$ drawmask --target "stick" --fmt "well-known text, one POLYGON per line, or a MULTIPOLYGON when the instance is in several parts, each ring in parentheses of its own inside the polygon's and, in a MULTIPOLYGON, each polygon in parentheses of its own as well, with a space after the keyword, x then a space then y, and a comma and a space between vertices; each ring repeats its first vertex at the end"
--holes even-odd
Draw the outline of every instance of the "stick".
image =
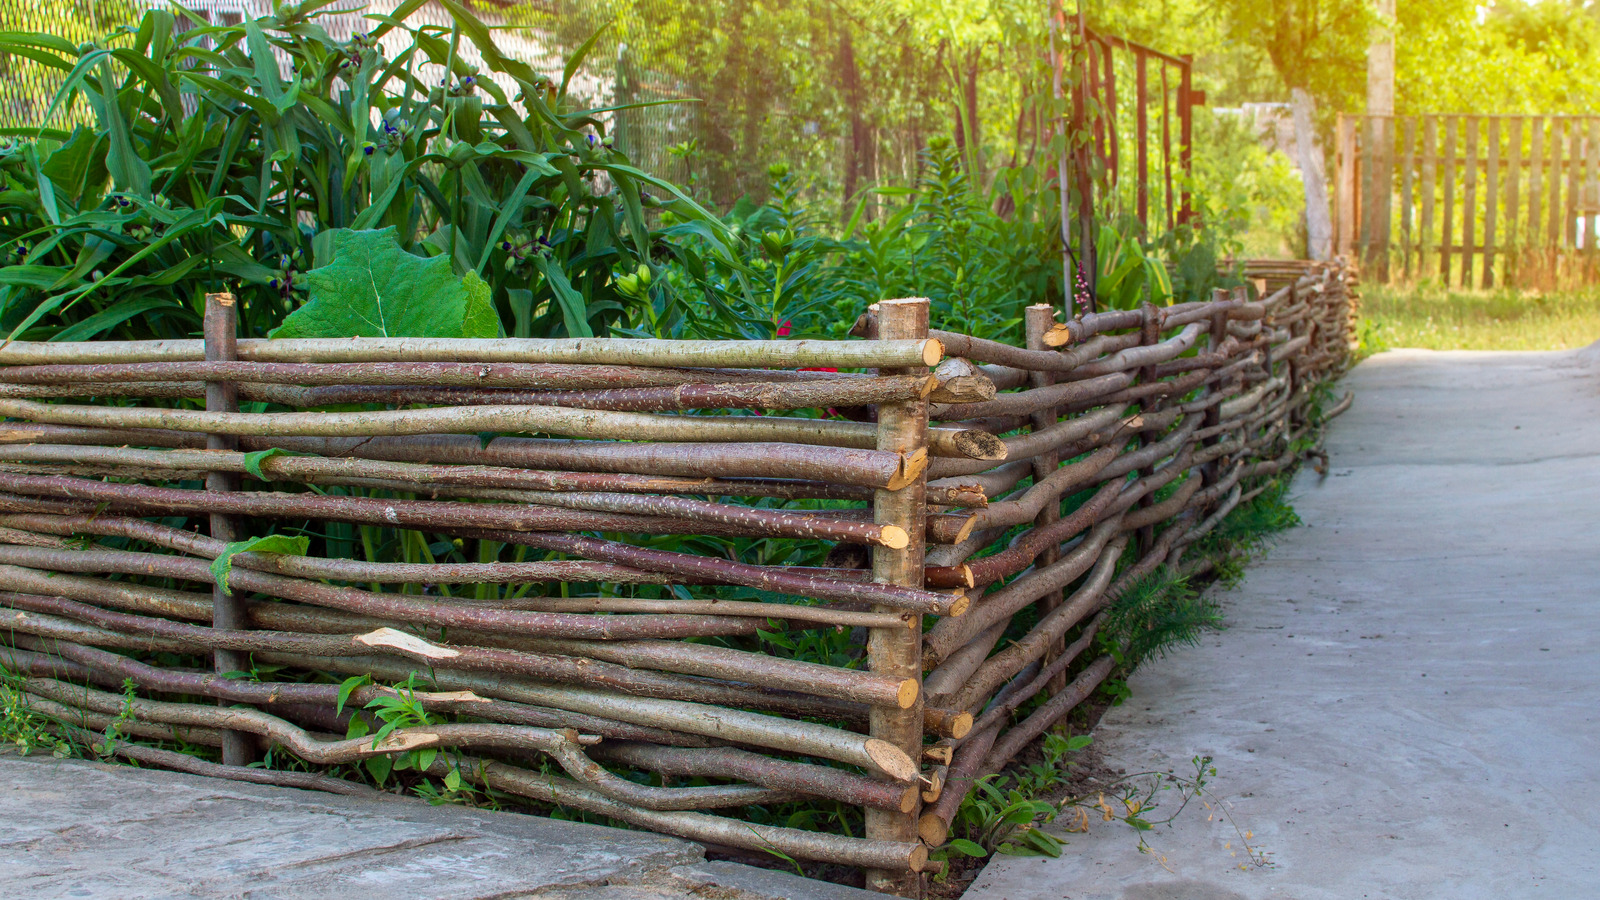
MULTIPOLYGON (((778 368, 822 367, 842 368, 934 366, 943 357, 943 349, 937 340, 883 341, 710 341, 608 338, 540 339, 349 338, 323 339, 244 340, 238 342, 238 357, 245 361, 295 363, 388 362, 548 363, 658 367, 696 366, 778 368)), ((192 340, 123 341, 104 341, 73 343, 10 342, 0 349, 0 365, 88 364, 203 360, 203 342, 192 340)))
MULTIPOLYGON (((617 438, 671 442, 748 442, 813 444, 854 449, 872 449, 876 442, 876 427, 865 423, 777 417, 696 416, 604 411, 532 406, 495 406, 344 412, 239 413, 147 408, 54 405, 24 400, 0 399, 0 414, 46 424, 121 429, 155 429, 242 436, 331 437, 355 433, 376 436, 404 436, 461 433, 549 433, 589 439, 617 438)), ((1005 459, 1005 447, 998 439, 981 431, 936 429, 929 432, 928 450, 936 455, 981 460, 1005 459)))

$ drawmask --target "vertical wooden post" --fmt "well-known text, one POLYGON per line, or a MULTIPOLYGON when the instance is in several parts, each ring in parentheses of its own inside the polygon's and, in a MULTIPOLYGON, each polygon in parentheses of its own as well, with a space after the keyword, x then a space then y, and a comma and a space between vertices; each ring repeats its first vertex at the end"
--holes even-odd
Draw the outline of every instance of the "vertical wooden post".
POLYGON ((1564 119, 1552 116, 1549 139, 1547 172, 1549 185, 1547 218, 1548 224, 1546 246, 1546 265, 1550 277, 1554 277, 1564 232, 1561 226, 1562 213, 1561 202, 1562 135, 1564 119))
POLYGON ((1582 157, 1582 143, 1583 121, 1575 118, 1570 123, 1570 150, 1567 168, 1567 188, 1565 226, 1566 237, 1565 246, 1572 249, 1571 257, 1575 260, 1577 256, 1577 224, 1579 197, 1581 193, 1580 172, 1580 165, 1582 157))
MULTIPOLYGON (((1053 308, 1046 304, 1037 304, 1025 308, 1026 349, 1038 351, 1050 350, 1043 337, 1056 323, 1053 308)), ((1059 463, 1058 454, 1051 452, 1033 456, 1033 480, 1037 483, 1055 471, 1059 463)), ((1059 421, 1054 408, 1032 414, 1030 426, 1034 432, 1053 426, 1059 421)), ((1043 527, 1060 519, 1060 501, 1045 505, 1035 519, 1035 527, 1043 527)), ((1058 606, 1064 598, 1064 591, 1059 589, 1041 597, 1038 602, 1039 616, 1043 616, 1058 606)), ((1054 372, 1030 371, 1030 387, 1046 387, 1055 381, 1054 372)), ((1043 565, 1054 562, 1059 558, 1059 548, 1053 543, 1035 557, 1035 565, 1043 565)), ((1065 640, 1057 640, 1057 646, 1046 653, 1043 661, 1047 664, 1058 656, 1065 646, 1065 640)), ((1052 681, 1046 689, 1051 694, 1065 688, 1066 678, 1064 673, 1052 681)))
POLYGON ((1375 159, 1374 117, 1363 115, 1360 120, 1359 146, 1357 156, 1359 170, 1356 194, 1358 210, 1356 215, 1358 232, 1357 242, 1364 275, 1376 278, 1377 272, 1374 244, 1373 212, 1377 207, 1375 194, 1377 190, 1374 177, 1377 171, 1375 159))
POLYGON ((1531 285, 1529 277, 1536 268, 1542 228, 1541 208, 1544 194, 1542 177, 1544 160, 1543 143, 1545 127, 1543 117, 1533 117, 1530 121, 1530 133, 1528 208, 1527 226, 1524 232, 1519 274, 1521 286, 1531 285))
POLYGON ((1487 141, 1487 168, 1485 186, 1485 223, 1482 254, 1482 274, 1480 282, 1483 288, 1493 287, 1495 279, 1494 271, 1496 248, 1496 231, 1498 212, 1500 173, 1500 119, 1496 115, 1488 118, 1487 141))
POLYGON ((1462 267, 1460 279, 1461 287, 1472 287, 1473 275, 1477 213, 1478 153, 1479 119, 1474 116, 1466 116, 1463 122, 1465 133, 1462 217, 1462 267))
POLYGON ((1391 257, 1394 192, 1395 129, 1393 115, 1385 115, 1378 120, 1377 167, 1373 179, 1377 187, 1373 198, 1374 208, 1375 237, 1380 248, 1379 265, 1379 276, 1383 281, 1388 282, 1391 257))
POLYGON ((1585 169, 1582 211, 1585 222, 1585 253, 1586 265, 1585 278, 1594 277, 1593 267, 1597 256, 1597 240, 1596 229, 1600 224, 1600 170, 1600 125, 1600 119, 1591 117, 1586 120, 1587 128, 1585 157, 1585 169))
MULTIPOLYGON (((910 539, 904 550, 873 547, 872 569, 873 581, 921 588, 924 577, 926 477, 924 473, 902 490, 878 490, 874 500, 875 522, 902 527, 910 539)), ((873 673, 922 680, 922 629, 920 616, 912 616, 907 627, 871 629, 868 642, 868 666, 873 673)), ((878 406, 878 449, 904 454, 925 450, 927 441, 927 402, 919 399, 878 406)), ((920 694, 909 709, 874 707, 869 712, 870 736, 884 740, 905 751, 914 760, 921 760, 923 737, 923 699, 920 694)), ((879 303, 878 338, 886 340, 926 339, 929 328, 929 301, 925 298, 886 300, 879 303)), ((910 842, 918 840, 916 826, 920 809, 905 812, 866 809, 865 830, 868 839, 910 842)), ((920 889, 920 877, 915 873, 871 869, 866 875, 869 889, 913 897, 920 889)), ((927 369, 885 370, 882 374, 927 374, 927 369)), ((889 607, 874 607, 877 612, 900 612, 889 607)))
POLYGON ((1415 190, 1414 177, 1416 130, 1416 120, 1408 116, 1404 121, 1404 147, 1402 159, 1401 186, 1401 228, 1402 270, 1405 277, 1409 279, 1413 276, 1412 257, 1415 244, 1414 201, 1415 190))
POLYGON ((1448 285, 1450 280, 1450 258, 1453 250, 1454 230, 1454 185, 1457 120, 1455 116, 1444 118, 1444 144, 1443 155, 1444 159, 1440 261, 1439 271, 1441 283, 1448 285))
MULTIPOLYGON (((236 300, 231 293, 207 293, 203 319, 204 355, 207 362, 237 360, 237 332, 238 322, 236 300)), ((214 586, 212 626, 219 629, 242 630, 249 627, 245 604, 219 584, 214 586)), ((222 756, 225 765, 244 766, 255 760, 256 748, 253 735, 239 731, 223 731, 222 756)), ((215 381, 206 383, 206 410, 213 412, 234 412, 238 410, 237 387, 233 382, 215 381)), ((243 671, 249 668, 248 655, 234 650, 217 650, 213 652, 215 673, 243 671)), ((239 539, 233 521, 227 515, 210 514, 209 529, 212 537, 226 543, 239 539)), ((238 476, 229 472, 207 472, 206 491, 229 492, 238 490, 238 476)), ((207 435, 207 450, 237 450, 238 438, 228 435, 207 435)))
POLYGON ((1424 131, 1421 179, 1421 222, 1417 273, 1426 272, 1435 252, 1434 235, 1437 156, 1438 150, 1437 127, 1437 117, 1430 115, 1423 118, 1424 131))
POLYGON ((1353 117, 1342 113, 1338 115, 1336 130, 1337 160, 1336 209, 1336 230, 1335 255, 1348 257, 1353 254, 1355 234, 1356 187, 1355 134, 1353 117))
POLYGON ((1523 120, 1519 115, 1508 118, 1507 170, 1504 190, 1505 202, 1505 252, 1506 264, 1503 270, 1503 281, 1508 284, 1514 284, 1521 260, 1520 198, 1521 194, 1523 120))

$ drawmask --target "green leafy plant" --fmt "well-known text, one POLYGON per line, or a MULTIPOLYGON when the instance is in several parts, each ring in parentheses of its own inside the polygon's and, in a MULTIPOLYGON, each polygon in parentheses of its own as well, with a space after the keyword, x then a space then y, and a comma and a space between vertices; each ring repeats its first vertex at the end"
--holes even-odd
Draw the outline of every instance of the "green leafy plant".
POLYGON ((412 24, 407 18, 428 0, 405 0, 367 32, 340 41, 317 23, 326 3, 283 4, 270 17, 178 30, 175 14, 159 9, 82 47, 49 33, 0 34, 0 53, 57 72, 61 85, 42 124, 0 147, 0 251, 10 264, 0 271, 0 327, 9 338, 85 340, 110 332, 126 338, 183 337, 197 330, 204 293, 227 289, 237 294, 245 336, 266 334, 302 305, 317 281, 306 274, 332 262, 340 232, 391 229, 400 251, 447 264, 473 299, 460 327, 469 334, 488 334, 484 297, 517 336, 603 334, 642 302, 618 289, 611 274, 649 264, 662 236, 649 224, 648 209, 669 211, 714 244, 727 239, 726 228, 674 186, 638 170, 607 136, 599 110, 576 107, 566 88, 581 54, 555 79, 499 52, 490 30, 458 0, 436 0, 451 24, 412 24), (69 124, 66 112, 88 107, 92 121, 69 124), (468 44, 482 67, 466 61, 468 44))
POLYGON ((64 736, 59 722, 35 708, 20 683, 22 679, 0 665, 0 744, 13 749, 20 755, 25 756, 37 751, 44 751, 56 758, 69 758, 78 755, 78 748, 64 736))
POLYGON ((1160 306, 1172 303, 1172 285, 1164 262, 1157 253, 1146 249, 1137 236, 1136 223, 1126 229, 1126 234, 1108 222, 1100 226, 1096 249, 1098 256, 1098 272, 1095 291, 1099 309, 1132 310, 1147 301, 1160 306))
POLYGON ((501 336, 500 322, 492 304, 490 287, 473 270, 458 278, 444 256, 425 259, 404 251, 397 242, 394 226, 375 231, 333 230, 333 257, 326 265, 307 272, 308 299, 268 335, 273 338, 412 337, 493 338, 501 336))
POLYGON ((994 852, 1010 855, 1058 857, 1063 841, 1040 827, 1054 821, 1058 809, 1045 796, 1068 783, 1072 764, 1067 757, 1088 747, 1093 739, 1086 735, 1071 736, 1049 733, 1043 739, 1041 761, 979 779, 958 810, 954 824, 958 833, 967 837, 954 839, 933 852, 934 858, 947 860, 955 856, 982 857, 994 852))
MULTIPOLYGON (((428 712, 416 695, 419 674, 412 672, 405 681, 393 686, 392 692, 383 693, 368 702, 364 708, 371 710, 380 724, 376 732, 372 732, 369 720, 359 715, 353 716, 347 729, 347 739, 372 735, 372 745, 375 749, 382 741, 396 730, 441 723, 442 719, 428 712)), ((371 756, 362 761, 369 775, 382 787, 393 772, 408 770, 425 771, 434 763, 439 751, 437 747, 408 749, 392 755, 371 756)), ((338 708, 341 713, 348 696, 359 686, 371 683, 370 676, 356 676, 342 683, 338 708)))

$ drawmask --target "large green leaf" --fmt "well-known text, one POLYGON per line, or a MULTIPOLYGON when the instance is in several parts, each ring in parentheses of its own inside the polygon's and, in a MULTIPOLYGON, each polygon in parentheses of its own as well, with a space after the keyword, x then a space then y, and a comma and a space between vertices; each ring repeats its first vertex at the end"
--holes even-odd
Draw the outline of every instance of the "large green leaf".
POLYGON ((304 556, 309 548, 310 538, 303 536, 292 537, 279 534, 272 534, 228 543, 209 567, 217 585, 230 592, 229 577, 231 573, 233 557, 238 553, 251 552, 298 556, 304 556))
POLYGON ((334 233, 334 256, 328 264, 307 273, 309 299, 269 335, 274 338, 394 337, 498 338, 500 325, 488 297, 488 286, 473 273, 466 280, 455 276, 446 255, 427 259, 408 253, 398 245, 394 227, 377 230, 342 230, 334 233))

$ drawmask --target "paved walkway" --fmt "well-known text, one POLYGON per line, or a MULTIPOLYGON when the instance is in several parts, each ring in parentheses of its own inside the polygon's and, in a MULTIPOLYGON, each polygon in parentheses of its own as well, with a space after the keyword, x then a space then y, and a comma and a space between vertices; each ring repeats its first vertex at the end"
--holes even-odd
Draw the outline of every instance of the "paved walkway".
POLYGON ((537 817, 397 800, 370 800, 94 763, 0 754, 0 898, 154 900, 245 898, 252 900, 766 900, 851 900, 878 896, 781 872, 705 860, 701 846, 674 838, 537 817))
POLYGON ((967 895, 974 900, 1177 900, 1415 898, 1600 898, 1600 344, 1578 353, 1387 353, 1361 364, 1346 381, 1357 393, 1354 407, 1331 427, 1329 478, 1305 471, 1295 486, 1294 504, 1306 525, 1284 535, 1238 589, 1220 595, 1231 628, 1139 671, 1131 701, 1107 714, 1096 737, 1114 768, 1184 770, 1195 754, 1213 754, 1220 775, 1214 786, 1276 865, 1240 871, 1239 836, 1201 810, 1149 835, 1156 854, 1140 855, 1134 834, 1119 823, 1098 823, 1088 835, 1072 835, 1061 860, 999 857, 967 895))

